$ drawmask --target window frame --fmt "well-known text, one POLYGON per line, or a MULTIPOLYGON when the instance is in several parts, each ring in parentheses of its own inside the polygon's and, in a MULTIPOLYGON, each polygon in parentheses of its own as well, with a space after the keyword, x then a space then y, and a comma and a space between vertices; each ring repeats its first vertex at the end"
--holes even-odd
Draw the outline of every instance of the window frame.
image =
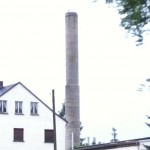
POLYGON ((0 100, 0 114, 7 114, 7 101, 5 100, 0 100), (4 107, 4 105, 5 105, 5 106, 4 107))
POLYGON ((47 143, 54 143, 54 130, 52 129, 45 129, 44 132, 44 142, 47 143))
POLYGON ((30 105, 30 114, 33 115, 38 115, 38 102, 31 102, 30 105))
POLYGON ((14 128, 13 141, 16 142, 24 142, 24 129, 22 128, 14 128))
POLYGON ((23 113, 23 102, 21 101, 15 101, 15 114, 18 115, 22 115, 23 113), (17 108, 17 109, 16 110, 16 108, 17 108), (21 111, 20 112, 20 110, 21 110, 21 111))

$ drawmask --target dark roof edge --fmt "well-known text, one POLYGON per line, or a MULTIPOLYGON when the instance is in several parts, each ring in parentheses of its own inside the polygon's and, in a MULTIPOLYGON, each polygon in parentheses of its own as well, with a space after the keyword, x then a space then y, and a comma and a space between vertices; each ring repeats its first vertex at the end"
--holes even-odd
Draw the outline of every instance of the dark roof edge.
POLYGON ((144 138, 139 138, 127 140, 123 140, 126 141, 137 141, 146 140, 150 139, 150 137, 142 137, 144 138))
MULTIPOLYGON (((11 87, 1 95, 1 96, 5 94, 12 89, 17 85, 20 84, 30 93, 35 97, 44 105, 50 110, 53 112, 53 110, 47 105, 39 98, 32 92, 24 85, 20 82, 16 82, 18 83, 12 84, 12 85, 12 87, 11 87)), ((55 111, 55 115, 57 116, 66 122, 67 122, 64 118, 60 117, 55 111)), ((11 85, 8 85, 9 86, 11 86, 11 85)), ((7 87, 8 86, 6 86, 6 87, 7 87)))
MULTIPOLYGON (((20 82, 17 83, 20 84, 27 90, 35 97, 44 105, 51 111, 53 112, 53 110, 45 103, 38 97, 32 92, 24 85, 20 82)), ((66 122, 67 122, 64 118, 60 117, 55 111, 55 115, 57 116, 66 122)))
POLYGON ((9 91, 16 86, 19 82, 12 84, 5 87, 12 86, 10 88, 0 95, 0 97, 7 93, 9 91))
POLYGON ((124 147, 134 146, 138 146, 139 145, 139 141, 150 140, 150 137, 143 137, 145 138, 140 138, 128 140, 114 142, 110 143, 112 142, 108 143, 98 144, 96 145, 82 146, 77 147, 76 149, 81 150, 95 150, 106 149, 110 149, 124 147))
POLYGON ((129 142, 117 143, 118 142, 113 143, 109 143, 96 145, 87 146, 79 147, 76 149, 81 150, 98 150, 111 149, 124 147, 137 146, 139 145, 139 142, 135 141, 131 141, 133 142, 129 142))

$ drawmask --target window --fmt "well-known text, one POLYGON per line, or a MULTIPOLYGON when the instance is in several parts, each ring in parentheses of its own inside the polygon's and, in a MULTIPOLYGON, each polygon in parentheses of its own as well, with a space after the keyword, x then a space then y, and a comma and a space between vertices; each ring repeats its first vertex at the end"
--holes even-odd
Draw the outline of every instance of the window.
POLYGON ((6 113, 7 111, 6 106, 7 102, 3 100, 1 100, 0 103, 0 113, 6 113))
POLYGON ((22 102, 20 101, 16 101, 15 104, 15 114, 22 114, 22 102))
POLYGON ((24 141, 23 138, 24 129, 22 128, 14 128, 14 142, 23 142, 24 141))
POLYGON ((54 143, 54 130, 45 129, 45 143, 54 143))
POLYGON ((38 113, 38 103, 36 102, 31 102, 31 108, 30 113, 33 115, 37 115, 38 113))

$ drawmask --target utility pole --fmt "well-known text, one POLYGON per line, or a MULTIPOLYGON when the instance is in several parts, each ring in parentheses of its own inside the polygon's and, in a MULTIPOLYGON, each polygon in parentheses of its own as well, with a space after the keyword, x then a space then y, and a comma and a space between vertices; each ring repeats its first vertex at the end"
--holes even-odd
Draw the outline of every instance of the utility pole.
POLYGON ((52 93, 52 98, 53 112, 53 122, 54 136, 54 150, 57 150, 57 146, 56 133, 56 122, 55 115, 56 117, 55 112, 55 93, 53 88, 52 93))

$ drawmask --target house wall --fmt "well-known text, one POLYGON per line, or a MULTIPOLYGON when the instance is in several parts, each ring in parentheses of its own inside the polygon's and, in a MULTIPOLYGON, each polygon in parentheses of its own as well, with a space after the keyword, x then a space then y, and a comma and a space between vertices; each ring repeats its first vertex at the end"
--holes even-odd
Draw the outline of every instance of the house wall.
MULTIPOLYGON (((51 110, 49 109, 41 102, 20 84, 19 84, 2 96, 1 95, 0 100, 7 100, 7 110, 8 114, 0 114, 0 149, 9 150, 39 150, 53 150, 53 143, 45 143, 44 140, 44 129, 53 129, 53 114, 51 110), (13 139, 14 135, 13 134, 13 129, 15 128, 24 128, 24 142, 14 142, 13 139), (23 115, 15 115, 15 101, 23 101, 23 115), (36 116, 30 115, 30 102, 38 102, 38 114, 40 114, 36 116)), ((60 118, 57 115, 56 118, 57 139, 57 149, 60 150, 64 150, 65 148, 65 121, 60 118)))
MULTIPOLYGON (((130 147, 126 147, 114 148, 113 150, 115 149, 116 150, 139 150, 139 147, 137 146, 128 146, 130 147)), ((108 150, 112 150, 113 149, 106 149, 108 150)))

